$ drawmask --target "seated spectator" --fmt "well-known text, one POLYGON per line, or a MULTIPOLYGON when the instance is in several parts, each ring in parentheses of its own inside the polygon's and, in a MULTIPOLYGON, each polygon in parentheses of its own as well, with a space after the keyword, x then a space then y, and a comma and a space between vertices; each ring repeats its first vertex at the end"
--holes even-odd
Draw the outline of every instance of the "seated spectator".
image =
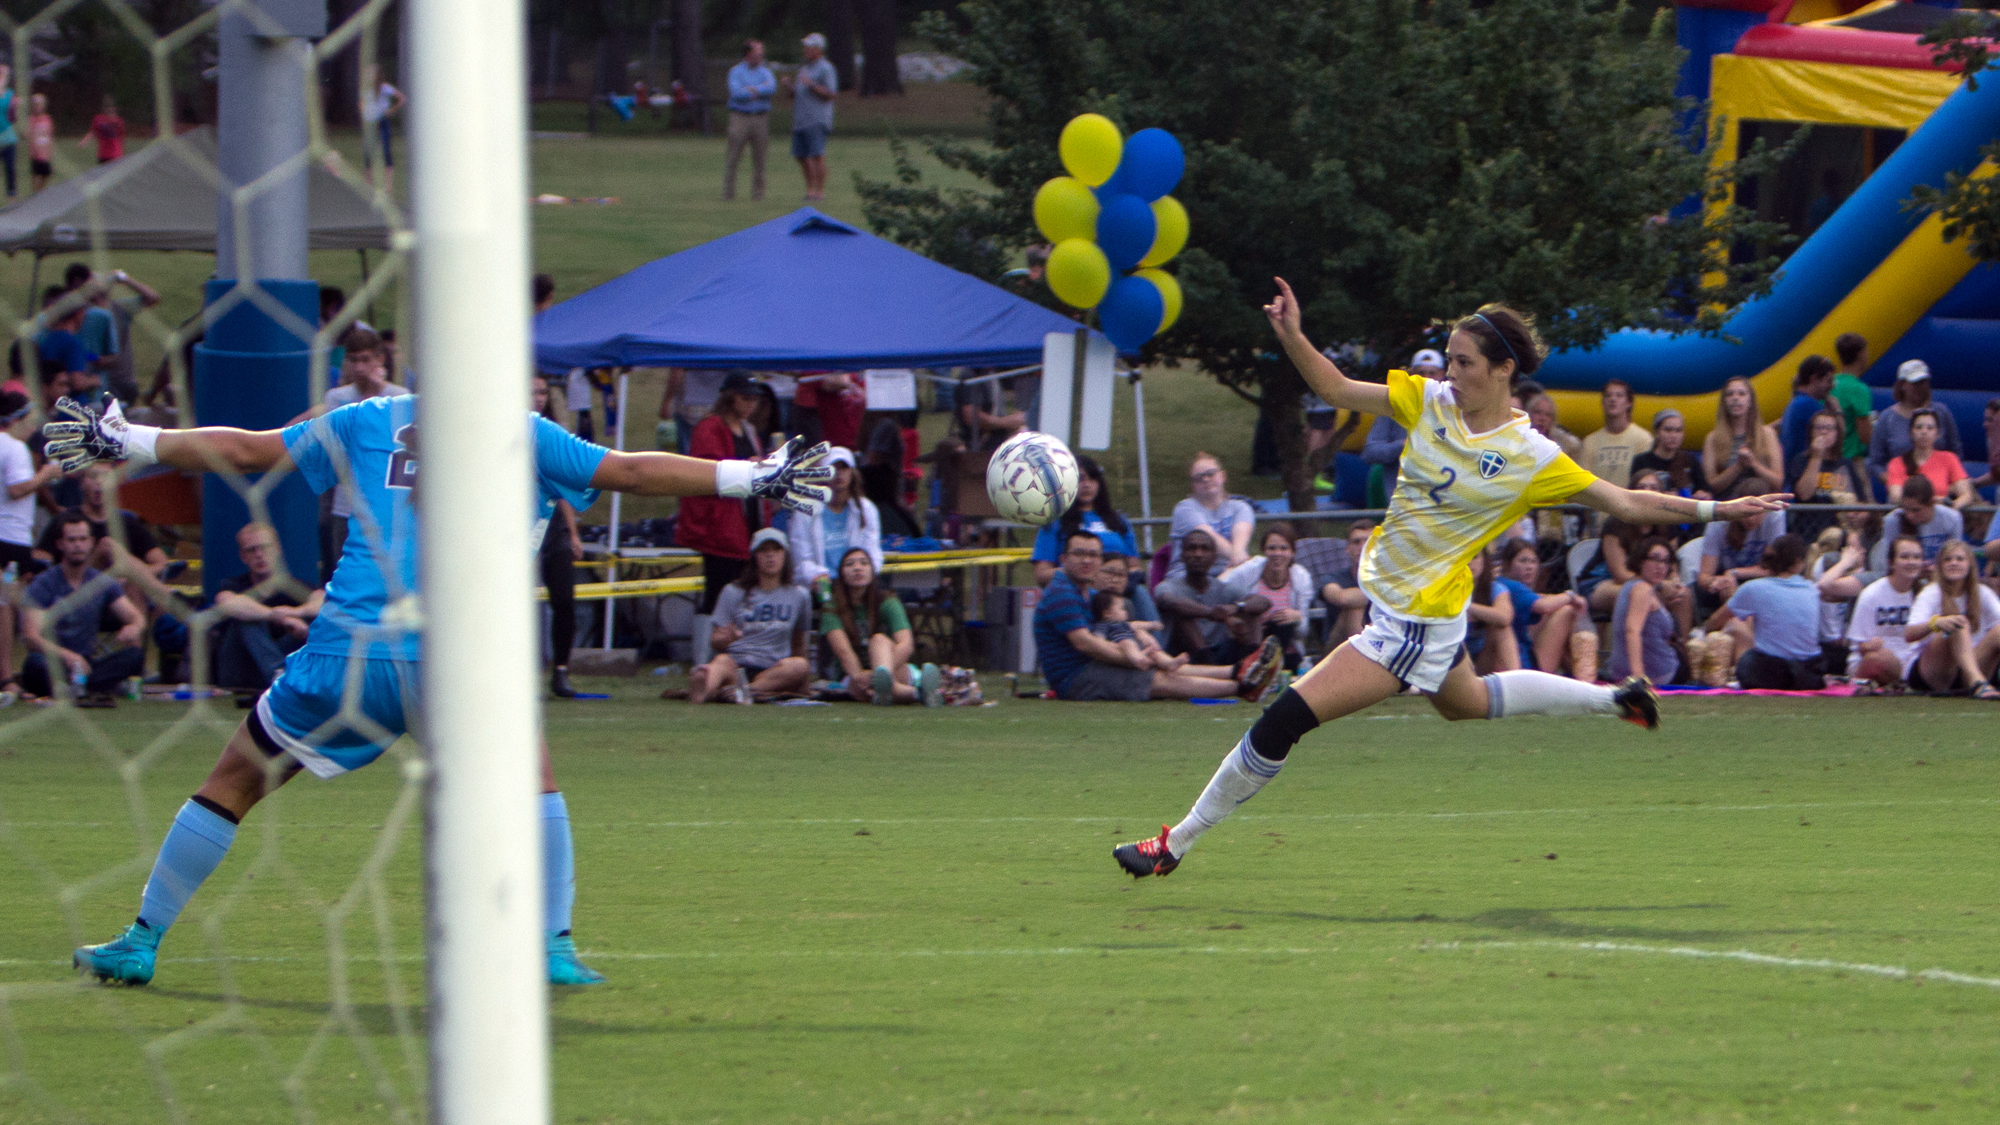
POLYGON ((915 411, 884 411, 876 414, 859 467, 865 496, 874 502, 890 523, 890 533, 911 536, 921 534, 921 526, 906 507, 906 485, 916 480, 915 459, 918 446, 915 411))
MULTIPOLYGON (((1900 691, 1910 675, 1918 647, 1908 639, 1907 629, 1925 565, 1920 542, 1904 536, 1896 540, 1890 547, 1891 568, 1888 574, 1866 585, 1853 603, 1846 636, 1848 641, 1847 674, 1861 690, 1871 694, 1876 690, 1900 691)), ((1823 600, 1844 593, 1851 569, 1858 565, 1856 548, 1847 548, 1838 563, 1820 582, 1823 600)))
POLYGON ((1164 630, 1156 603, 1146 585, 1134 575, 1136 559, 1114 554, 1105 554, 1093 582, 1093 590, 1113 593, 1126 598, 1129 621, 1136 631, 1149 635, 1156 644, 1164 630))
MULTIPOLYGON (((1726 602, 1743 582, 1768 576, 1762 561, 1770 544, 1786 533, 1787 512, 1758 512, 1735 521, 1712 521, 1705 526, 1697 586, 1710 604, 1726 602)), ((1738 482, 1731 488, 1727 500, 1762 494, 1765 485, 1762 479, 1753 475, 1750 479, 1738 482)))
POLYGON ((1736 678, 1743 689, 1818 691, 1824 687, 1824 663, 1819 641, 1819 590, 1802 576, 1807 547, 1801 537, 1787 533, 1772 541, 1759 565, 1766 576, 1744 581, 1717 615, 1727 640, 1732 642, 1736 678))
POLYGON ((1186 665, 1176 672, 1132 666, 1118 646, 1091 631, 1092 619, 1084 591, 1089 589, 1102 556, 1101 542, 1094 534, 1079 531, 1066 542, 1062 565, 1043 592, 1033 618, 1034 636, 1046 681, 1061 699, 1080 701, 1135 701, 1238 696, 1260 700, 1273 682, 1279 668, 1279 652, 1275 641, 1264 646, 1241 679, 1232 678, 1232 669, 1186 665))
POLYGON ((1655 413, 1652 424, 1653 446, 1651 450, 1633 457, 1631 468, 1634 475, 1649 471, 1660 473, 1664 481, 1662 491, 1696 499, 1712 499, 1699 455, 1685 448, 1686 425, 1684 416, 1677 410, 1668 407, 1655 413))
POLYGON ((1467 631, 1464 650, 1474 659, 1476 669, 1482 673, 1517 670, 1522 667, 1521 654, 1513 628, 1515 615, 1510 590, 1497 580, 1496 567, 1490 564, 1488 552, 1476 552, 1469 564, 1475 579, 1473 593, 1467 607, 1467 631))
POLYGON ((1915 476, 1922 475, 1931 481, 1935 496, 1946 497, 1953 507, 1963 509, 1976 498, 1967 473, 1958 457, 1950 451, 1937 448, 1943 412, 1935 407, 1923 407, 1914 412, 1909 423, 1910 449, 1887 461, 1885 478, 1891 503, 1899 502, 1906 483, 1915 476))
POLYGON ((1685 683, 1688 677, 1676 623, 1666 605, 1671 587, 1679 587, 1677 557, 1671 541, 1653 535, 1636 544, 1631 557, 1635 559, 1636 574, 1622 586, 1616 599, 1611 620, 1612 651, 1607 667, 1610 680, 1622 681, 1629 676, 1642 676, 1657 684, 1685 683))
POLYGON ((1037 533, 1031 556, 1037 586, 1046 584, 1058 568, 1062 542, 1079 529, 1096 534, 1102 540, 1105 557, 1136 557, 1138 553, 1129 523, 1112 505, 1103 470, 1095 459, 1087 455, 1076 455, 1079 471, 1077 498, 1059 520, 1043 527, 1037 533))
MULTIPOLYGON (((1861 481, 1855 477, 1852 467, 1841 455, 1844 442, 1844 418, 1838 409, 1828 408, 1812 416, 1805 448, 1790 460, 1786 471, 1796 503, 1835 504, 1839 495, 1855 496, 1861 493, 1861 481)), ((1792 513, 1790 529, 1810 540, 1835 522, 1832 515, 1824 513, 1792 513)))
POLYGON ((1942 546, 1935 560, 1936 579, 1915 596, 1904 638, 1918 648, 1909 676, 1910 685, 1922 691, 1950 691, 1969 688, 1975 699, 2000 701, 2000 691, 1989 682, 2000 662, 2000 595, 1978 582, 1972 550, 1964 541, 1953 539, 1942 546))
MULTIPOLYGON (((1578 577, 1576 592, 1587 599, 1594 614, 1609 615, 1624 592, 1625 587, 1638 576, 1634 560, 1638 546, 1644 540, 1657 537, 1666 541, 1671 549, 1677 547, 1679 527, 1672 525, 1632 525, 1613 518, 1606 520, 1600 536, 1598 554, 1578 577)), ((1657 591, 1683 633, 1692 621, 1693 601, 1692 593, 1676 581, 1657 591)), ((1633 489, 1643 491, 1664 491, 1664 481, 1655 470, 1635 474, 1633 489)))
POLYGON ((1613 378, 1607 381, 1601 390, 1601 406, 1604 426, 1583 438, 1581 465, 1599 477, 1622 488, 1629 487, 1634 457, 1652 450, 1653 438, 1648 431, 1632 425, 1631 413, 1633 404, 1631 387, 1625 380, 1613 378))
POLYGON ((1577 679, 1595 682, 1600 648, 1585 599, 1572 591, 1544 594, 1537 592, 1541 569, 1537 544, 1522 537, 1506 541, 1497 552, 1499 571, 1495 579, 1508 590, 1514 614, 1517 647, 1523 667, 1561 674, 1566 665, 1577 679))
MULTIPOLYGON (((1927 563, 1934 563, 1943 544, 1964 537, 1964 518, 1956 509, 1935 502, 1934 486, 1928 477, 1920 475, 1905 480, 1897 508, 1884 518, 1883 537, 1886 541, 1901 536, 1913 537, 1923 544, 1927 563)), ((1886 570, 1886 562, 1878 559, 1872 569, 1886 570)))
POLYGON ((215 606, 225 619, 211 634, 215 686, 243 691, 261 691, 269 686, 289 654, 302 646, 324 600, 324 588, 311 591, 302 602, 295 596, 296 584, 277 579, 277 565, 282 555, 275 530, 266 523, 246 524, 235 536, 246 571, 224 582, 216 594, 215 606))
POLYGON ((1366 619, 1368 600, 1358 583, 1358 564, 1375 524, 1367 520, 1358 520, 1349 526, 1346 536, 1346 561, 1319 589, 1319 595, 1328 607, 1333 619, 1329 624, 1329 644, 1334 646, 1361 631, 1366 619))
POLYGON ((807 654, 810 602, 806 590, 794 584, 794 567, 787 538, 782 531, 765 527, 751 538, 751 563, 719 593, 714 610, 711 643, 715 655, 709 664, 694 669, 689 676, 688 700, 695 703, 716 702, 752 703, 756 697, 800 692, 809 684, 811 672, 807 654))
POLYGON ((797 573, 801 584, 827 586, 849 549, 860 548, 868 554, 874 573, 879 573, 883 564, 881 517, 877 505, 866 497, 852 451, 838 446, 830 451, 824 463, 834 468, 833 498, 814 515, 793 514, 789 527, 797 561, 797 573))
MULTIPOLYGON (((1917 411, 1930 406, 1932 398, 1930 369, 1922 359, 1911 359, 1900 364, 1892 390, 1894 401, 1875 414, 1868 451, 1868 470, 1886 484, 1886 475, 1891 461, 1902 456, 1913 448, 1912 426, 1917 411)), ((1934 444, 1936 448, 1958 454, 1963 448, 1952 413, 1943 410, 1936 417, 1942 429, 1934 444)))
POLYGON ((59 664, 73 683, 81 680, 79 707, 116 707, 111 693, 120 682, 143 671, 144 651, 139 647, 143 618, 115 582, 88 564, 97 545, 88 519, 72 509, 56 517, 58 561, 29 584, 25 592, 23 638, 30 650, 18 679, 25 692, 37 696, 53 696, 50 662, 59 664), (109 651, 100 646, 99 631, 107 610, 122 624, 109 651), (68 601, 62 612, 51 621, 49 611, 68 601))
POLYGON ((1135 630, 1129 619, 1129 602, 1126 596, 1098 589, 1091 596, 1092 623, 1091 632, 1118 647, 1130 666, 1136 668, 1149 668, 1170 672, 1178 671, 1191 662, 1187 655, 1170 656, 1145 633, 1135 630))
POLYGON ((938 690, 941 673, 935 664, 926 664, 920 672, 909 664, 916 645, 907 612, 897 596, 879 585, 874 562, 866 550, 858 546, 849 548, 839 561, 838 576, 822 606, 819 627, 844 675, 842 687, 852 699, 884 705, 922 702, 926 706, 940 706, 938 690))
MULTIPOLYGON (((1813 420, 1821 414, 1829 411, 1839 416, 1839 406, 1831 399, 1836 369, 1831 361, 1821 355, 1808 355, 1798 365, 1793 384, 1794 396, 1782 416, 1779 425, 1781 451, 1788 469, 1808 448, 1813 420)), ((1833 452, 1837 460, 1840 449, 1837 445, 1833 452)), ((1788 472, 1789 477, 1796 480, 1797 474, 1788 472)))
POLYGON ((1179 578, 1186 570, 1177 550, 1187 533, 1197 528, 1204 528, 1211 532, 1221 568, 1226 569, 1247 560, 1255 513, 1247 502, 1230 497, 1227 488, 1227 476, 1217 457, 1198 451, 1190 465, 1191 495, 1178 502, 1173 510, 1170 530, 1171 542, 1176 548, 1167 572, 1167 578, 1179 578))
MULTIPOLYGON (((117 564, 119 549, 134 558, 142 568, 156 575, 166 567, 170 560, 152 533, 136 513, 126 510, 118 511, 118 526, 114 534, 105 485, 109 468, 94 466, 80 473, 80 503, 73 510, 89 522, 93 538, 93 547, 90 564, 97 569, 110 570, 117 564)), ((60 555, 59 530, 53 523, 45 529, 35 546, 39 556, 53 561, 60 555)))
POLYGON ((1562 451, 1574 459, 1580 458, 1583 451, 1582 440, 1559 424, 1557 406, 1552 397, 1545 393, 1537 393, 1526 400, 1525 410, 1529 417, 1531 427, 1557 444, 1562 451))
POLYGON ((1761 423, 1755 390, 1747 378, 1731 377, 1719 393, 1717 420, 1704 442, 1702 467, 1713 491, 1730 493, 1727 498, 1783 492, 1782 450, 1776 437, 1761 423), (1740 486, 1747 486, 1748 491, 1735 491, 1740 486))
POLYGON ((1231 666, 1258 648, 1261 640, 1258 622, 1273 603, 1209 572, 1219 551, 1216 540, 1208 530, 1199 528, 1187 532, 1180 542, 1184 575, 1165 579, 1152 592, 1168 630, 1167 651, 1188 653, 1197 664, 1231 666))
POLYGON ((1264 635, 1277 637, 1283 651, 1285 670, 1296 672, 1303 659, 1305 626, 1314 594, 1311 576, 1302 565, 1295 562, 1297 537, 1292 525, 1282 521, 1269 524, 1261 533, 1263 556, 1251 559, 1223 573, 1221 583, 1262 598, 1271 606, 1256 621, 1264 635))
POLYGON ((1820 635, 1824 667, 1833 675, 1848 665, 1849 645, 1847 638, 1854 598, 1867 584, 1881 575, 1864 571, 1867 556, 1863 537, 1840 524, 1825 529, 1809 549, 1804 576, 1820 590, 1820 635))

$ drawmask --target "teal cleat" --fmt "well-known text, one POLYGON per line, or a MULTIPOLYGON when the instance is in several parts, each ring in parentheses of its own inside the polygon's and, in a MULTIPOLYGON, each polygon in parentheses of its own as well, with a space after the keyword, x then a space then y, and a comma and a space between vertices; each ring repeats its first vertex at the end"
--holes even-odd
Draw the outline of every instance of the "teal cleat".
MULTIPOLYGON (((603 983, 608 979, 580 961, 573 938, 568 932, 549 935, 547 949, 549 982, 554 985, 579 986, 603 983)), ((150 954, 147 962, 150 969, 150 954)))
POLYGON ((944 701, 941 692, 943 678, 941 669, 934 663, 926 663, 922 666, 918 678, 919 696, 924 707, 931 708, 942 706, 944 701))
POLYGON ((154 976, 156 953, 162 933, 136 921, 122 935, 110 942, 75 949, 72 959, 72 967, 87 971, 102 982, 117 982, 135 986, 148 984, 154 976))

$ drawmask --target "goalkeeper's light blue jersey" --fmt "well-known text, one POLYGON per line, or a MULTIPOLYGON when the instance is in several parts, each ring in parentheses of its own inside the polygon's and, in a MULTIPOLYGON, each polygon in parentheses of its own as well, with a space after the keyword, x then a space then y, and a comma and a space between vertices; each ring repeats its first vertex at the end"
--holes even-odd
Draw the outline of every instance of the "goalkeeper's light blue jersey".
MULTIPOLYGON (((289 427, 282 434, 289 455, 314 492, 345 486, 351 513, 345 546, 326 590, 324 608, 312 626, 304 650, 332 655, 419 660, 419 555, 413 490, 418 478, 417 397, 406 395, 362 400, 289 427)), ((528 413, 533 441, 537 504, 535 528, 544 530, 558 500, 566 500, 579 512, 591 507, 599 493, 589 483, 608 450, 573 436, 548 419, 528 413)))

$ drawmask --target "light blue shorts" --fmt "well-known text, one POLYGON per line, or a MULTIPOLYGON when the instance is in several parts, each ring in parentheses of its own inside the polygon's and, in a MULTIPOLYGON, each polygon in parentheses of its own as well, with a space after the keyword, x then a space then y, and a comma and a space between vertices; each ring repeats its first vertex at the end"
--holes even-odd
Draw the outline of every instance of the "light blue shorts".
POLYGON ((421 667, 415 663, 386 659, 350 660, 346 657, 303 651, 291 653, 278 677, 258 699, 250 721, 251 736, 268 754, 288 753, 317 777, 330 778, 371 763, 408 730, 407 716, 416 713, 421 667), (352 706, 342 707, 347 698, 351 663, 356 665, 352 706))

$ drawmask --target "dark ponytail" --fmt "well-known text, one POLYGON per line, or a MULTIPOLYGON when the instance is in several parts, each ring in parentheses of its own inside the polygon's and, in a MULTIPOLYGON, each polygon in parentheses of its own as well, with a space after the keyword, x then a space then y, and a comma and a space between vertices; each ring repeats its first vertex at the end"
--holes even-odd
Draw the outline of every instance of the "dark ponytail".
POLYGON ((1535 331, 1532 318, 1501 304, 1489 304, 1481 307, 1477 313, 1457 321, 1452 330, 1464 332, 1478 341, 1479 350, 1492 366, 1511 359, 1515 365, 1513 379, 1517 381, 1537 371, 1546 351, 1535 331))

